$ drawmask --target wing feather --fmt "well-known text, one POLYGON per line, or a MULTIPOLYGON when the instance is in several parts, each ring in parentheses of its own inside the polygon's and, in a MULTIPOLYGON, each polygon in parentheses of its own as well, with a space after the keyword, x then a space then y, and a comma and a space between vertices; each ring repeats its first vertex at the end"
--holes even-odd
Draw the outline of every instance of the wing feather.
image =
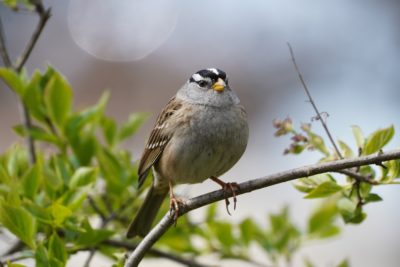
POLYGON ((168 103, 157 119, 155 126, 151 132, 140 161, 139 166, 138 172, 139 176, 139 187, 141 187, 145 180, 151 167, 153 166, 160 157, 165 147, 173 135, 171 129, 170 131, 171 123, 168 122, 172 115, 176 113, 182 106, 181 100, 177 100, 174 96, 168 103))

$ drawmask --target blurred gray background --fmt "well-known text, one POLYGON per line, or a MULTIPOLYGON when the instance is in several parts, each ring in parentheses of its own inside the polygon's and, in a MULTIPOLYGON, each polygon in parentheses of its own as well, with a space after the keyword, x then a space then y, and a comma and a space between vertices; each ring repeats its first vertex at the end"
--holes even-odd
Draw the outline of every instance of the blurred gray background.
MULTIPOLYGON (((247 151, 237 165, 222 178, 227 181, 240 181, 315 162, 320 156, 315 152, 307 152, 299 156, 283 156, 282 152, 289 144, 288 138, 273 138, 272 119, 289 116, 298 124, 309 121, 314 115, 292 65, 286 42, 290 42, 294 48, 298 64, 319 108, 329 113, 328 124, 334 137, 346 141, 355 148, 350 126, 357 123, 367 135, 375 129, 393 124, 399 131, 400 67, 400 4, 399 0, 365 1, 332 0, 322 1, 313 0, 249 1, 221 0, 188 1, 180 0, 122 0, 118 1, 96 0, 45 1, 45 6, 52 6, 52 16, 27 65, 30 74, 35 68, 45 69, 46 64, 50 64, 62 72, 73 86, 75 93, 75 108, 81 108, 95 103, 105 89, 112 91, 107 113, 123 122, 132 111, 147 111, 154 114, 136 136, 126 144, 137 159, 157 114, 194 71, 207 67, 217 67, 227 71, 231 84, 247 109, 250 121, 250 138, 247 151)), ((307 256, 321 266, 333 266, 347 256, 352 266, 374 267, 379 266, 399 266, 400 258, 398 251, 400 240, 398 204, 400 200, 400 188, 393 186, 375 189, 384 198, 383 202, 367 206, 368 219, 360 226, 345 226, 343 233, 337 238, 308 245, 296 257, 294 266, 301 266, 303 258, 307 256)), ((288 183, 240 196, 237 209, 230 218, 221 207, 220 218, 238 221, 247 215, 265 224, 268 213, 278 211, 286 204, 290 205, 293 217, 298 224, 305 225, 305 219, 316 203, 303 197, 288 183)), ((25 13, 15 14, 1 6, 0 13, 5 29, 9 49, 13 59, 21 51, 37 22, 36 17, 25 13)), ((10 130, 11 126, 18 124, 20 119, 16 96, 0 83, 0 150, 4 150, 19 139, 10 130)), ((187 197, 219 188, 207 181, 199 185, 184 186, 180 191, 187 197)), ((91 266, 108 266, 99 257, 91 266)), ((389 148, 398 147, 400 139, 397 134, 389 148)), ((313 122, 313 129, 324 135, 318 122, 313 122)), ((264 261, 263 255, 255 250, 255 260, 264 261)), ((69 266, 78 265, 83 259, 75 257, 69 266)), ((149 261, 142 266, 157 266, 158 261, 149 261)), ((226 261, 223 266, 233 266, 232 262, 226 261)))

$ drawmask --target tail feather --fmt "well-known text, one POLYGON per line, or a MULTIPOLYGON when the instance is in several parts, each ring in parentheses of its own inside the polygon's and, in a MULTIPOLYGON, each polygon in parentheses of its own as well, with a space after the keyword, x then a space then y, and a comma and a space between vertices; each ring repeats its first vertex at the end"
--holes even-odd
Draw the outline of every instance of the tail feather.
POLYGON ((130 224, 126 236, 128 238, 132 238, 138 236, 144 237, 150 230, 154 220, 168 192, 168 187, 164 190, 155 190, 153 184, 150 188, 144 201, 138 212, 133 220, 130 224))

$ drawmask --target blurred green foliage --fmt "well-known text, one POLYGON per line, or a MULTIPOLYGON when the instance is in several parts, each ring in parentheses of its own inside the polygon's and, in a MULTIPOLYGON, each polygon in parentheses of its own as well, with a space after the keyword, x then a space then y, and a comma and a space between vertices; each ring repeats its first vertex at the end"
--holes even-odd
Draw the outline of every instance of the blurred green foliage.
MULTIPOLYGON (((391 160, 375 168, 368 166, 363 166, 359 168, 352 168, 352 172, 363 177, 362 179, 346 174, 344 180, 327 173, 299 179, 294 183, 295 188, 305 194, 304 198, 323 198, 329 202, 334 201, 336 208, 336 212, 340 214, 345 223, 352 223, 357 224, 362 222, 366 218, 366 214, 363 209, 366 204, 383 200, 380 196, 372 191, 375 186, 394 184, 398 184, 400 160, 391 160)), ((324 162, 341 159, 336 150, 331 151, 325 144, 322 137, 311 131, 311 124, 302 124, 299 131, 295 130, 291 118, 287 118, 283 120, 275 120, 274 125, 277 130, 275 136, 282 136, 286 135, 291 136, 291 143, 289 148, 285 149, 284 154, 299 154, 306 150, 315 150, 323 154, 319 162, 324 162)), ((378 129, 365 138, 359 126, 352 126, 352 130, 357 148, 355 153, 350 146, 343 141, 338 141, 340 153, 344 158, 351 158, 357 155, 369 155, 381 151, 384 147, 394 136, 394 128, 393 125, 386 128, 378 129)))

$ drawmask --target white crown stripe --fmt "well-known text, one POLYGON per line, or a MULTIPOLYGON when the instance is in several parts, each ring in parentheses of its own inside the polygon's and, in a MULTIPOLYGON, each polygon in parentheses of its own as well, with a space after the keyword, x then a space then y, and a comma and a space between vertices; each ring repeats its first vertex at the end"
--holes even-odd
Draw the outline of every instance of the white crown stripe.
POLYGON ((210 69, 206 69, 212 72, 217 75, 219 75, 219 73, 217 69, 213 68, 208 68, 210 69))
POLYGON ((192 75, 192 77, 196 82, 201 80, 204 78, 199 74, 196 73, 192 75))

